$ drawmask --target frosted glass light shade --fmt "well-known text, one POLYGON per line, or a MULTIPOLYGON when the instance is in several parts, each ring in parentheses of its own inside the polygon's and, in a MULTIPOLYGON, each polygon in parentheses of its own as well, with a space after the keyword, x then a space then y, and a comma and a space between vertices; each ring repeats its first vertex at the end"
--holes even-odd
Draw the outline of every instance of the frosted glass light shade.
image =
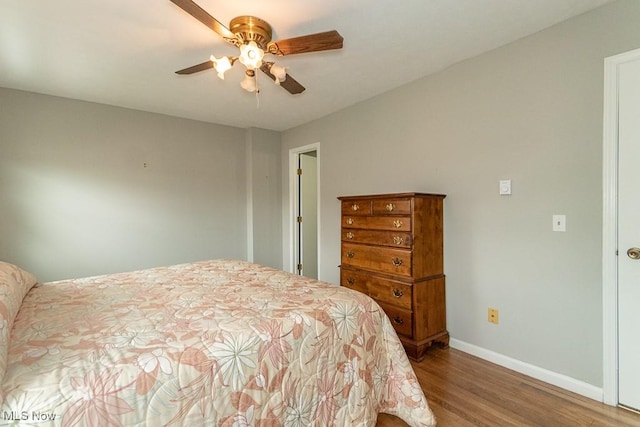
POLYGON ((258 68, 262 65, 262 60, 264 56, 264 51, 258 47, 254 41, 252 41, 247 44, 240 45, 240 55, 239 59, 242 64, 248 69, 254 70, 258 68))
POLYGON ((273 64, 270 69, 271 74, 275 77, 275 84, 279 85, 279 84, 285 80, 287 75, 286 72, 286 68, 273 64))
POLYGON ((217 71, 217 75, 219 78, 224 80, 224 73, 232 67, 232 65, 228 57, 224 56, 220 58, 216 58, 212 55, 210 60, 214 63, 214 67, 217 71))
POLYGON ((247 91, 250 92, 255 92, 258 90, 257 83, 255 77, 255 75, 250 75, 248 71, 245 76, 245 77, 241 83, 241 87, 247 91))

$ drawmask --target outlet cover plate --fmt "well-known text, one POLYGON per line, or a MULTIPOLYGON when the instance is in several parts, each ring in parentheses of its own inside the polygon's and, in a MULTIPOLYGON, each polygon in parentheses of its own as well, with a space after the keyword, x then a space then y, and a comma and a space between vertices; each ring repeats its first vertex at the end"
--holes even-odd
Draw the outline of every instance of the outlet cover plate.
POLYGON ((499 312, 497 309, 493 308, 489 308, 488 311, 488 321, 491 323, 498 324, 499 322, 499 312))
POLYGON ((499 194, 502 195, 511 195, 511 180, 500 180, 499 183, 499 194))
POLYGON ((554 231, 561 232, 565 232, 566 230, 566 215, 553 215, 553 225, 552 230, 554 231))

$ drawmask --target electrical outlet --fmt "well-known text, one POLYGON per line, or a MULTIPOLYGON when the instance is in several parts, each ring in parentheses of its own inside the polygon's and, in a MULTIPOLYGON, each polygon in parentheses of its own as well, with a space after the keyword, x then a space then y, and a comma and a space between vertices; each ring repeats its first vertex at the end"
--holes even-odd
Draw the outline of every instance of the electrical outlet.
POLYGON ((552 216, 553 222, 553 228, 552 226, 553 231, 561 232, 565 232, 566 230, 566 215, 554 215, 552 216))
POLYGON ((488 321, 491 323, 498 324, 499 322, 499 313, 498 309, 493 308, 489 308, 488 311, 488 321))

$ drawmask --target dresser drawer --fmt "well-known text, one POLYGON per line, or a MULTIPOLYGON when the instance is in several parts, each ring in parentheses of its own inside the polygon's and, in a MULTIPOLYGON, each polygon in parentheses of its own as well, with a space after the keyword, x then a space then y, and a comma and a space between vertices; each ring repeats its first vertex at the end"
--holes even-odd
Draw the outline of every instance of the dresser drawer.
POLYGON ((392 306, 380 302, 380 306, 385 312, 389 318, 391 323, 396 331, 399 335, 403 335, 407 337, 413 337, 412 311, 405 310, 392 306))
POLYGON ((343 267, 341 270, 341 285, 361 292, 366 294, 380 302, 387 303, 408 310, 412 310, 412 286, 409 284, 387 279, 360 271, 348 269, 343 267))
POLYGON ((342 201, 342 215, 371 215, 372 211, 372 204, 371 200, 364 199, 358 200, 342 201))
POLYGON ((354 266, 386 273, 395 274, 408 277, 412 276, 412 254, 411 250, 346 243, 342 243, 341 264, 354 266))
POLYGON ((390 199, 384 200, 373 200, 373 215, 409 215, 411 212, 411 199, 390 199))
POLYGON ((407 216, 390 216, 386 217, 382 216, 365 216, 361 217, 354 215, 350 215, 342 217, 342 228, 353 228, 374 230, 411 231, 411 217, 407 216))
POLYGON ((390 281, 379 278, 372 277, 368 287, 370 296, 380 302, 391 304, 397 307, 412 310, 412 286, 404 283, 390 281))
POLYGON ((374 231, 362 229, 344 229, 342 232, 342 240, 348 242, 375 244, 403 248, 411 248, 412 244, 412 235, 407 232, 377 231, 374 231))
POLYGON ((358 291, 366 295, 369 295, 369 292, 367 282, 365 276, 360 275, 349 270, 346 270, 342 267, 340 272, 341 278, 340 282, 341 286, 358 291))

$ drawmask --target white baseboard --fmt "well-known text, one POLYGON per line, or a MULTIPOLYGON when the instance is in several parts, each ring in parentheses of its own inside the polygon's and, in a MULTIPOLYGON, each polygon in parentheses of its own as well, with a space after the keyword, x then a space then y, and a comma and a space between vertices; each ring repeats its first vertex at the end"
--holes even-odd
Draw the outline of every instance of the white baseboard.
POLYGON ((451 347, 520 373, 592 399, 603 403, 603 389, 575 379, 568 376, 544 369, 527 363, 466 342, 451 338, 450 343, 451 347))

